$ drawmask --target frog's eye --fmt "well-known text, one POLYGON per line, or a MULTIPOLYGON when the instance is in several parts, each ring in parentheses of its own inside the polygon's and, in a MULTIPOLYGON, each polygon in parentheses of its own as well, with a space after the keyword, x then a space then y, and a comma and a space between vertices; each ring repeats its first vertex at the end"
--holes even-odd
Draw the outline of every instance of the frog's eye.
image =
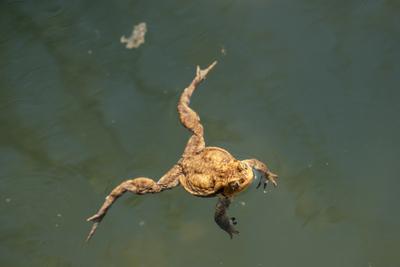
POLYGON ((241 184, 245 183, 246 180, 244 178, 240 178, 239 183, 241 184))

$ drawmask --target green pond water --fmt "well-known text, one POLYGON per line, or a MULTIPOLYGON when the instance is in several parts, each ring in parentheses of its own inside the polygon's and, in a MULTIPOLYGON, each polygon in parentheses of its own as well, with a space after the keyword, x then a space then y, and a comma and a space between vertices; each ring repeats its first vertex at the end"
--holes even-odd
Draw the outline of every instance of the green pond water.
POLYGON ((0 266, 253 266, 400 267, 400 161, 400 86, 400 2, 396 0, 319 1, 311 0, 131 1, 14 1, 2 0, 0 7, 0 266), (201 116, 208 145, 224 147, 239 159, 255 157, 268 163, 272 170, 280 175, 279 186, 262 191, 251 188, 236 198, 228 212, 239 220, 240 235, 232 240, 214 224, 213 216, 216 200, 193 197, 180 188, 154 195, 138 196, 126 194, 113 206, 90 243, 84 242, 91 225, 84 220, 96 211, 112 188, 127 178, 141 176, 157 179, 178 160, 190 134, 179 123, 176 108, 178 97, 194 76, 196 65, 206 66, 214 60, 219 63, 193 97, 192 106, 201 116), (127 49, 120 41, 121 35, 130 36, 133 25, 146 21, 148 30, 144 44, 137 49, 127 49))

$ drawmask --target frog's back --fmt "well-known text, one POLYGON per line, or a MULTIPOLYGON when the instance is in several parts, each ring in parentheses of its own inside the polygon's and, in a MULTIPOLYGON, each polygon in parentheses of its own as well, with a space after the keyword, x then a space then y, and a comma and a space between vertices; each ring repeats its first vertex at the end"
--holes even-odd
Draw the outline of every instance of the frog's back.
POLYGON ((180 162, 185 175, 181 179, 181 183, 186 190, 193 195, 206 197, 215 195, 227 184, 229 179, 234 173, 239 162, 228 152, 222 148, 214 147, 207 147, 200 152, 200 153, 183 158, 180 162))

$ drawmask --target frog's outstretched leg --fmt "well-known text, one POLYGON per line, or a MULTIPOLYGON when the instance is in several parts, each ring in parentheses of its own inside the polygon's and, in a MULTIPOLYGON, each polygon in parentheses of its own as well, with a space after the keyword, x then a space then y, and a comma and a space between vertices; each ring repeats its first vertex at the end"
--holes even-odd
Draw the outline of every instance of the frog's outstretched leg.
POLYGON ((189 140, 183 154, 184 156, 196 153, 204 149, 205 145, 204 139, 203 137, 204 131, 200 121, 200 118, 196 112, 189 107, 191 97, 193 93, 196 89, 199 84, 205 79, 208 73, 217 63, 215 60, 210 66, 203 70, 202 71, 198 65, 196 75, 189 86, 185 88, 180 98, 177 106, 180 120, 184 127, 193 133, 192 137, 189 140))
POLYGON ((105 201, 101 207, 96 214, 88 218, 87 221, 90 221, 94 223, 90 232, 86 240, 89 241, 94 234, 99 224, 102 220, 106 214, 108 210, 115 201, 127 191, 140 195, 148 193, 156 193, 160 192, 164 190, 170 189, 179 185, 179 178, 182 174, 181 166, 177 165, 173 165, 175 166, 170 170, 157 182, 151 179, 145 177, 141 177, 133 179, 127 180, 123 182, 112 190, 110 194, 106 197, 105 201))
POLYGON ((279 176, 273 173, 272 173, 264 163, 256 159, 248 159, 241 161, 247 164, 254 169, 260 172, 261 172, 262 176, 257 186, 257 188, 259 188, 262 182, 263 183, 264 190, 270 180, 274 186, 277 186, 277 184, 276 180, 278 177, 279 176))
POLYGON ((236 230, 233 225, 237 224, 235 217, 229 218, 227 214, 227 209, 228 209, 231 202, 230 198, 224 196, 220 196, 217 204, 216 207, 214 218, 215 222, 219 225, 219 227, 228 233, 231 239, 233 238, 233 234, 239 234, 239 231, 236 230))

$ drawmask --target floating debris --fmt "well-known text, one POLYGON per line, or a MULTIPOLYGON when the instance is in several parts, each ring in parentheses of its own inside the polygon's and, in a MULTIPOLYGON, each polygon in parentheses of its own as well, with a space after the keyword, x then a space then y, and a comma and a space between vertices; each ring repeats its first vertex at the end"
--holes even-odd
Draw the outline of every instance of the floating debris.
POLYGON ((6 198, 5 201, 6 203, 10 203, 11 202, 11 198, 6 198))
POLYGON ((244 206, 247 204, 243 201, 240 201, 240 203, 243 207, 244 206))
POLYGON ((91 50, 89 50, 87 51, 90 56, 93 52, 92 50, 91 50))
POLYGON ((226 56, 227 52, 226 48, 223 46, 222 46, 220 51, 223 56, 226 56))
POLYGON ((145 220, 144 222, 143 220, 139 222, 139 226, 142 227, 145 225, 145 220))
POLYGON ((59 213, 58 212, 57 217, 61 217, 63 216, 59 213))
POLYGON ((145 21, 134 26, 132 33, 130 37, 121 36, 120 41, 122 43, 126 43, 126 48, 128 49, 137 48, 145 42, 145 35, 147 31, 147 27, 145 21))

